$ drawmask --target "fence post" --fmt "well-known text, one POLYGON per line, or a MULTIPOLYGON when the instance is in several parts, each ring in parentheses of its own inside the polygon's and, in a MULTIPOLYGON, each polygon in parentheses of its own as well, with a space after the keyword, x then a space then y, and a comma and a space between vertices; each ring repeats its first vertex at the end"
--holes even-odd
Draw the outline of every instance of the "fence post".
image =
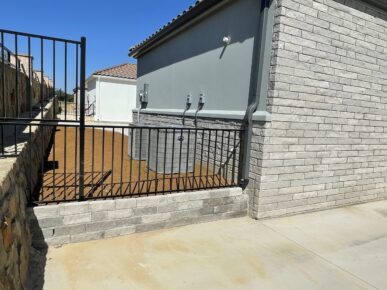
POLYGON ((239 147, 239 151, 238 170, 238 178, 237 176, 238 181, 238 185, 242 187, 245 185, 243 185, 243 181, 244 169, 245 167, 243 162, 245 161, 244 158, 244 141, 245 131, 243 130, 239 132, 239 138, 240 142, 239 147))
POLYGON ((80 126, 80 156, 79 163, 80 168, 79 189, 79 199, 80 201, 84 200, 84 173, 85 175, 84 167, 85 133, 85 94, 86 60, 86 38, 82 36, 81 41, 81 49, 80 72, 80 120, 79 118, 80 126))

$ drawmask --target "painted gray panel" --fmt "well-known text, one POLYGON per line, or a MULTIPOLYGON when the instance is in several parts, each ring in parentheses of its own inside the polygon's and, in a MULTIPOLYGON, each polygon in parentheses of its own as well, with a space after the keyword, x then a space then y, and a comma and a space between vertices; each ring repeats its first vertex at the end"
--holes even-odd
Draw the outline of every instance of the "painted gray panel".
POLYGON ((187 94, 191 94, 193 98, 193 104, 192 108, 196 108, 200 93, 205 93, 206 99, 205 110, 245 110, 247 106, 250 86, 250 80, 255 35, 258 27, 259 7, 260 1, 252 0, 236 0, 223 7, 191 27, 138 58, 138 91, 142 89, 144 83, 150 83, 148 108, 157 109, 184 109, 187 94), (222 40, 224 36, 231 36, 232 40, 230 45, 224 46, 222 40))

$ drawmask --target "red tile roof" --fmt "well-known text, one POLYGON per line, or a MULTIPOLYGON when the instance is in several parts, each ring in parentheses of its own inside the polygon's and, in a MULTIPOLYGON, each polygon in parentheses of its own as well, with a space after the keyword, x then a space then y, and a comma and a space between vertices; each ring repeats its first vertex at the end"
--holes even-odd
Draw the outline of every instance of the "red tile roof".
POLYGON ((96 75, 107 76, 120 78, 131 79, 137 79, 137 64, 126 63, 125 64, 121 64, 113 67, 97 71, 93 74, 96 75))

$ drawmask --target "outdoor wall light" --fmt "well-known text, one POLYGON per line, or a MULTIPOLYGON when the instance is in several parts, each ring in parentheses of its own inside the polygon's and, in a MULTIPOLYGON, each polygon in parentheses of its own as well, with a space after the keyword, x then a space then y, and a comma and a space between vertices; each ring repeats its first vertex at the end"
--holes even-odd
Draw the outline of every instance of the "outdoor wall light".
POLYGON ((225 45, 229 45, 231 42, 231 36, 226 36, 224 37, 223 38, 223 42, 225 45))

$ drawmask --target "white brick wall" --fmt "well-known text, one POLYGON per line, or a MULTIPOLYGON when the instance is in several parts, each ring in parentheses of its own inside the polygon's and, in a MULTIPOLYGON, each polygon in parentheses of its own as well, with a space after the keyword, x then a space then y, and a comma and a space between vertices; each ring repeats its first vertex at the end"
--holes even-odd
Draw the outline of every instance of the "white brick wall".
POLYGON ((290 214, 385 198, 387 179, 387 15, 361 1, 307 0, 278 0, 275 21, 269 96, 268 102, 269 110, 272 114, 272 122, 265 125, 262 168, 260 178, 258 182, 260 190, 254 190, 255 195, 252 214, 259 218, 290 214))

